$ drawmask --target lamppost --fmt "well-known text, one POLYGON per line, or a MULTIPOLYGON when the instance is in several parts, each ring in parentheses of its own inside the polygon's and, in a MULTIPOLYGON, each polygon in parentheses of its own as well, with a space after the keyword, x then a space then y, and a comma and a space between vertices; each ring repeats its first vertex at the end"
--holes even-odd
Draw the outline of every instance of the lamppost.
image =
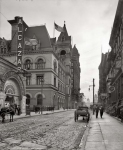
POLYGON ((44 80, 45 79, 41 78, 41 93, 42 97, 41 108, 41 115, 43 111, 43 88, 44 80))
POLYGON ((95 86, 94 81, 94 77, 93 80, 93 85, 89 85, 89 90, 90 92, 90 87, 93 86, 93 116, 94 114, 94 88, 95 86))
POLYGON ((0 90, 1 92, 3 88, 1 87, 3 86, 2 83, 2 79, 0 79, 0 90))

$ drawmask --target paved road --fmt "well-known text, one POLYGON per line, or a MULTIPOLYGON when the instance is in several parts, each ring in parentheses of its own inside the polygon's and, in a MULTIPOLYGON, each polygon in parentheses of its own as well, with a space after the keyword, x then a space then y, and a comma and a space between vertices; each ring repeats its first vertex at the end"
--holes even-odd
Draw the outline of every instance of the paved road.
POLYGON ((26 118, 18 119, 13 122, 10 123, 0 124, 0 150, 30 150, 31 148, 41 150, 45 149, 52 150, 76 150, 79 145, 81 139, 86 128, 86 122, 82 121, 80 117, 78 122, 74 122, 74 110, 71 110, 67 111, 53 114, 37 116, 26 118))

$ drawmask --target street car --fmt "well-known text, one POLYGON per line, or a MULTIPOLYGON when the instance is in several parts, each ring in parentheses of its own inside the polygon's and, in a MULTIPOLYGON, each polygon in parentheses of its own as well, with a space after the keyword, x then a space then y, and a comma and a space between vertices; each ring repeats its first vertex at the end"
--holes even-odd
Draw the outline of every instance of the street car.
POLYGON ((74 118, 75 122, 77 121, 79 116, 82 116, 84 120, 85 117, 88 123, 90 119, 90 114, 88 108, 89 107, 77 106, 79 107, 75 110, 74 114, 74 118))

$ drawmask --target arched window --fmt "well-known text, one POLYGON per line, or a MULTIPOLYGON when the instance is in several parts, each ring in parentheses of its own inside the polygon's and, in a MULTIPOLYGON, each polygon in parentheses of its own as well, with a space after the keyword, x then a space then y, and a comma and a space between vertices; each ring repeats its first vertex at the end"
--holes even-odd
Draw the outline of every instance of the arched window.
POLYGON ((43 59, 39 58, 41 59, 38 59, 37 63, 36 61, 36 69, 41 69, 45 67, 44 64, 45 66, 45 61, 44 63, 43 59))
POLYGON ((32 68, 32 64, 30 60, 28 58, 25 62, 24 67, 24 69, 30 70, 32 68))
POLYGON ((40 93, 38 96, 37 94, 37 105, 42 105, 43 103, 43 97, 40 93))
POLYGON ((30 103, 30 95, 26 94, 26 104, 29 105, 30 103))
POLYGON ((60 54, 61 55, 65 55, 66 53, 65 49, 64 51, 63 49, 60 54))

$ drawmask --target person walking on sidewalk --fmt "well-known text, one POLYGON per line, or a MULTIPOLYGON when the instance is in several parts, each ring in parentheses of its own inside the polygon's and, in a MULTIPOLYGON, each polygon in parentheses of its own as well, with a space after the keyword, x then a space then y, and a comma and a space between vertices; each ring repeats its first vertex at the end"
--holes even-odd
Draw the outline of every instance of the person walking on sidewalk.
POLYGON ((102 118, 104 110, 104 107, 102 105, 100 108, 100 117, 102 118))
POLYGON ((96 118, 98 118, 99 106, 97 104, 95 109, 96 111, 96 118))

